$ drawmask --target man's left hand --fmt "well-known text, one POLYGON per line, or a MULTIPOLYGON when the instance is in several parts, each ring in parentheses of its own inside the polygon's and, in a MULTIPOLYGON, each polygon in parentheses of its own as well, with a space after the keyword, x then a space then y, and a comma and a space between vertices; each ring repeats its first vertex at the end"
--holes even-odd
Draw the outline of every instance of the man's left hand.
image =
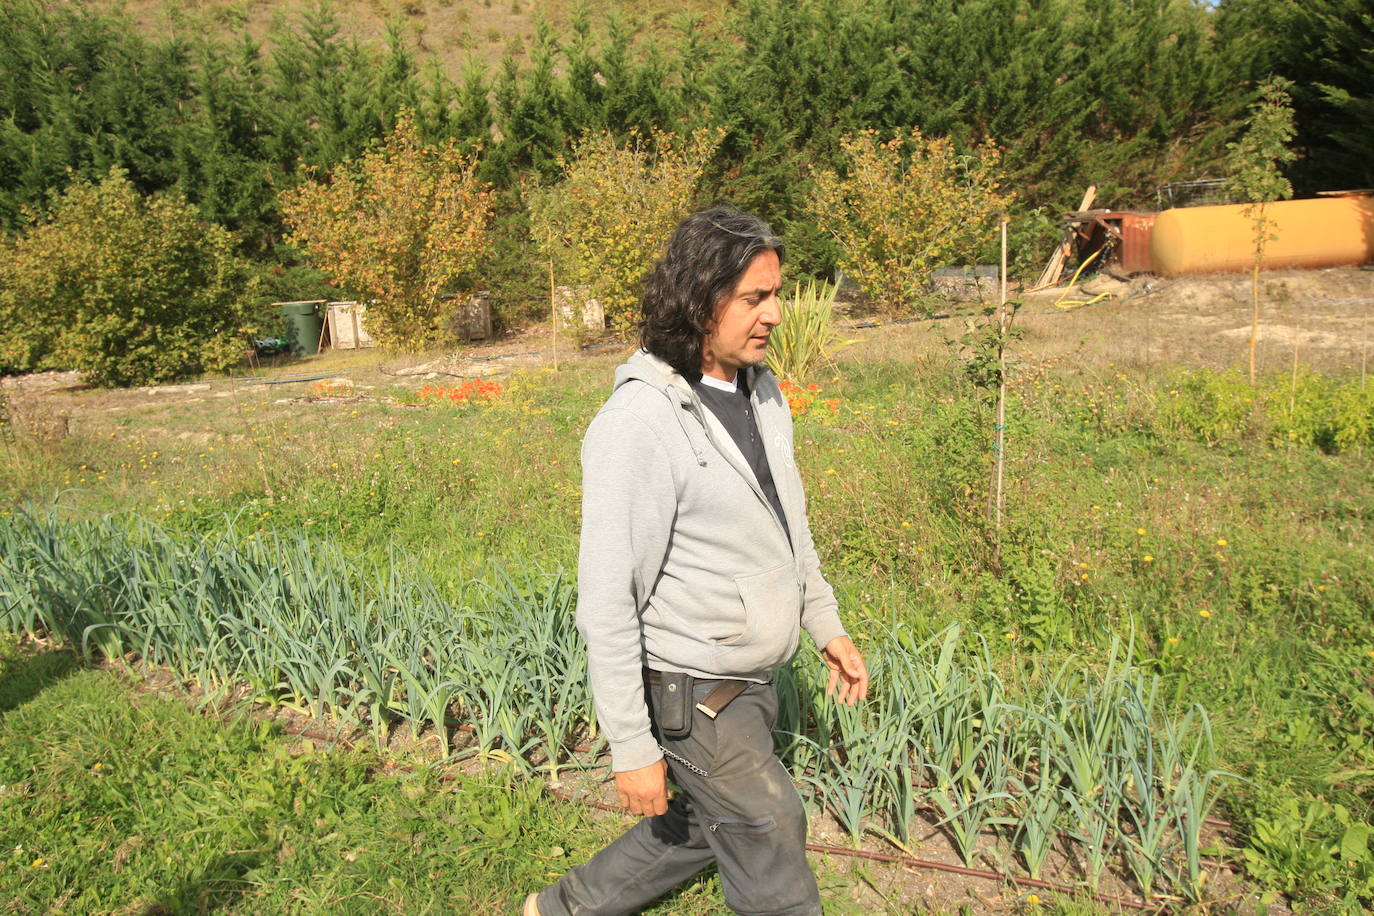
POLYGON ((837 702, 852 706, 867 698, 869 676, 861 654, 848 636, 840 636, 831 640, 822 651, 822 657, 830 672, 826 696, 834 694, 838 685, 837 702))

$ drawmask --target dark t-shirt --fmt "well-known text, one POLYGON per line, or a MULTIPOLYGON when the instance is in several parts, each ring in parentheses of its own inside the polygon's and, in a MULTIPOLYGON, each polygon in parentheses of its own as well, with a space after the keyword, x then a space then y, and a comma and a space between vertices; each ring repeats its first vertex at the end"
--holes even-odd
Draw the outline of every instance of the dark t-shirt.
POLYGON ((780 501, 756 421, 745 374, 741 371, 736 373, 736 389, 732 392, 726 392, 702 383, 701 376, 688 377, 692 388, 725 428, 748 463, 770 504, 780 520, 790 539, 790 529, 780 501))

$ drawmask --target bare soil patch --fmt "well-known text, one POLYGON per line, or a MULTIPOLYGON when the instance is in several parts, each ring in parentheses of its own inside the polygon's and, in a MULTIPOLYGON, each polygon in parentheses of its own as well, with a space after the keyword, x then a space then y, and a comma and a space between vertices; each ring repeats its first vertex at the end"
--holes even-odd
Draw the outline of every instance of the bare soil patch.
MULTIPOLYGON (((1135 278, 1121 295, 1069 311, 1055 306, 1064 291, 1053 290, 1030 296, 1018 322, 1025 332, 1025 338, 1013 348, 1019 357, 1039 359, 1073 355, 1087 362, 1135 365, 1141 368, 1167 364, 1219 369, 1247 367, 1252 315, 1251 285, 1248 276, 1221 275, 1168 280, 1151 277, 1135 278)), ((1267 272, 1262 276, 1257 361, 1260 371, 1278 371, 1291 365, 1293 344, 1297 343, 1299 363, 1327 372, 1358 371, 1374 346, 1374 270, 1342 268, 1324 270, 1267 272)), ((1072 292, 1067 299, 1089 298, 1081 292, 1072 292)))

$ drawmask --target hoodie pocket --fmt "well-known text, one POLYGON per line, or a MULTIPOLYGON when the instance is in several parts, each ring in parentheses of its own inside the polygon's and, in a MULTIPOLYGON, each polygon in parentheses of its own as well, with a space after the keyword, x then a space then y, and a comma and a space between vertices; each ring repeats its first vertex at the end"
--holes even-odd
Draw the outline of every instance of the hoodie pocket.
POLYGON ((730 673, 753 673, 775 666, 787 660, 796 650, 800 621, 801 589, 793 564, 789 562, 761 573, 734 578, 744 608, 745 626, 739 635, 716 641, 721 651, 720 659, 730 673))

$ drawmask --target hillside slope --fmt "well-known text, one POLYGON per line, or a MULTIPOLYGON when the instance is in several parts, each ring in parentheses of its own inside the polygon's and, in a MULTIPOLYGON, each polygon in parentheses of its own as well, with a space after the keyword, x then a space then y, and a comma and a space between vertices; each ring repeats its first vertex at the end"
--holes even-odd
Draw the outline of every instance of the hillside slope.
MULTIPOLYGON (((521 60, 540 18, 549 21, 556 35, 566 33, 579 8, 586 8, 594 24, 613 14, 636 26, 647 36, 668 31, 678 14, 698 14, 712 22, 729 5, 718 0, 531 0, 340 0, 327 6, 334 11, 343 35, 383 48, 389 23, 399 23, 424 68, 435 62, 451 78, 457 80, 470 60, 481 61, 493 70, 507 52, 521 60)), ((269 44, 274 31, 298 24, 303 13, 320 5, 317 0, 186 0, 177 3, 164 0, 91 0, 89 8, 101 11, 124 10, 148 37, 188 36, 206 33, 229 39, 245 34, 269 44)))

